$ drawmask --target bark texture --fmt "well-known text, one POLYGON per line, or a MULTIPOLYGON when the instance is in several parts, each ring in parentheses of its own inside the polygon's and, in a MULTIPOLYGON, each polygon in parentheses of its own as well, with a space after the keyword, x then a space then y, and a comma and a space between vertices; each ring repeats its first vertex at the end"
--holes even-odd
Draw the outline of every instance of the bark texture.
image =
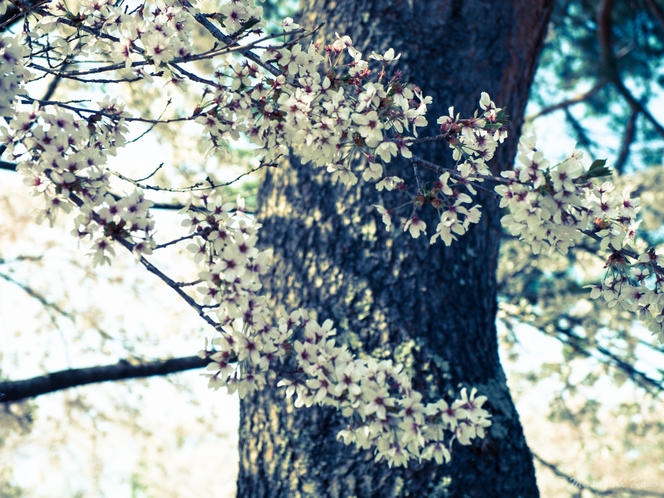
MULTIPOLYGON (((381 202, 381 194, 362 182, 351 189, 332 184, 329 174, 291 159, 291 164, 267 174, 258 199, 263 243, 275 249, 274 271, 264 279, 267 292, 288 309, 303 307, 317 311, 319 320, 333 319, 341 339, 355 350, 404 362, 416 378, 415 384, 428 400, 457 395, 461 386, 475 386, 489 398, 488 407, 494 416, 490 436, 469 448, 454 444, 451 464, 441 466, 430 463, 412 465, 407 469, 389 469, 384 462, 374 463, 373 453, 345 446, 334 438, 345 422, 332 408, 295 409, 279 390, 268 388, 244 400, 241 405, 239 497, 538 497, 532 459, 499 362, 496 333, 496 268, 500 236, 499 211, 493 200, 484 197, 482 221, 448 249, 441 242, 429 247, 428 237, 389 236, 371 206, 381 202)), ((513 123, 511 136, 492 161, 495 169, 511 167, 528 95, 554 0, 519 0, 498 2, 487 0, 305 0, 300 22, 309 27, 325 22, 319 41, 331 40, 335 33, 348 34, 366 55, 392 47, 403 55, 399 65, 409 82, 417 83, 434 100, 429 116, 432 134, 436 130, 435 120, 453 104, 463 116, 476 108, 480 93, 487 90, 498 105, 507 107, 513 123)), ((450 167, 451 155, 446 145, 436 143, 413 150, 417 155, 450 167)), ((406 163, 393 165, 390 173, 411 180, 413 167, 406 163)), ((436 220, 424 217, 431 234, 436 220)), ((396 196, 385 197, 386 205, 396 205, 396 196)))

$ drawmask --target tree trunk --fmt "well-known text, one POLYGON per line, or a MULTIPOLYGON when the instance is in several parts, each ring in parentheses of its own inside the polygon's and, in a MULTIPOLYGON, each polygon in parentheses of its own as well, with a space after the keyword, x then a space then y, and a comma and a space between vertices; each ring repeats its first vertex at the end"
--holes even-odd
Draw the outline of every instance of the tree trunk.
MULTIPOLYGON (((482 220, 448 249, 441 242, 429 247, 428 237, 389 236, 372 207, 382 201, 373 184, 359 184, 351 188, 333 184, 326 172, 291 159, 290 166, 268 172, 258 197, 263 242, 275 249, 273 272, 264 278, 266 292, 288 309, 299 307, 316 310, 318 320, 333 319, 340 338, 354 350, 405 363, 415 377, 415 384, 428 401, 457 395, 461 386, 474 386, 490 399, 486 405, 494 417, 489 436, 466 448, 455 442, 450 465, 411 464, 408 469, 391 469, 383 462, 375 463, 372 451, 361 451, 338 442, 335 435, 344 425, 341 415, 329 408, 296 409, 280 389, 266 388, 241 402, 239 497, 387 497, 408 496, 529 497, 538 496, 532 459, 499 362, 496 332, 496 269, 500 235, 500 212, 494 200, 484 197, 482 220)), ((373 49, 382 54, 389 46, 403 54, 398 66, 409 80, 435 99, 428 117, 432 134, 436 133, 436 120, 452 104, 464 116, 475 110, 481 91, 487 91, 499 106, 507 107, 513 124, 511 137, 501 146, 492 162, 494 171, 512 166, 525 106, 554 0, 519 0, 496 2, 485 0, 305 0, 300 23, 309 27, 325 22, 319 41, 332 40, 335 32, 350 35, 366 58, 373 49)), ((417 148, 414 153, 445 166, 451 166, 451 150, 439 142, 417 148)), ((411 181, 412 167, 405 163, 390 165, 390 173, 411 181)), ((430 233, 437 224, 431 216, 425 219, 430 233)), ((397 195, 384 198, 387 206, 395 206, 397 195)))

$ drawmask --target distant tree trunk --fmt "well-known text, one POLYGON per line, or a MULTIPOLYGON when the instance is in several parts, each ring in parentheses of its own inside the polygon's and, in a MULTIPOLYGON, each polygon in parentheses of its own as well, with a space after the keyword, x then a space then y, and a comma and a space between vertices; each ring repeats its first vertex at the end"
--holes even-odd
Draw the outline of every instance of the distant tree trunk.
MULTIPOLYGON (((332 319, 342 340, 354 349, 406 363, 416 377, 416 385, 429 400, 456 395, 461 385, 475 386, 489 398, 488 407, 494 416, 490 436, 469 447, 454 444, 451 464, 422 463, 398 470, 375 462, 372 451, 360 451, 336 441, 336 434, 343 426, 342 417, 330 408, 296 409, 279 390, 267 388, 241 402, 239 497, 391 497, 402 496, 427 497, 538 497, 533 462, 499 362, 496 332, 496 268, 500 237, 500 213, 494 200, 483 198, 482 221, 448 249, 441 242, 429 247, 428 237, 389 237, 371 205, 381 202, 373 184, 360 183, 352 189, 333 184, 328 173, 292 160, 290 166, 268 172, 258 198, 263 243, 275 249, 274 271, 264 279, 266 291, 287 308, 303 307, 317 311, 319 320, 332 319)), ((350 35, 365 55, 392 47, 403 55, 399 63, 407 81, 418 84, 434 101, 429 115, 430 133, 436 133, 436 120, 452 104, 464 116, 476 108, 481 91, 487 91, 499 106, 507 107, 512 121, 512 134, 492 162, 494 171, 512 166, 524 111, 554 0, 519 0, 495 2, 486 0, 305 0, 300 23, 309 27, 326 22, 320 41, 333 39, 335 32, 350 35)), ((451 165, 451 152, 445 144, 437 143, 414 152, 442 165, 451 165)), ((397 175, 410 180, 413 175, 410 164, 395 165, 397 175)), ((430 236, 436 224, 431 216, 426 220, 430 236)))

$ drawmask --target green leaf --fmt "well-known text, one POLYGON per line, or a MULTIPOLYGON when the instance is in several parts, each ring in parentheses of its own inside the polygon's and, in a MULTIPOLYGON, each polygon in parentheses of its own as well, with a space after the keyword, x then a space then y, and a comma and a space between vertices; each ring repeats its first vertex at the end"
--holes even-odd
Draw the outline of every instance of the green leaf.
POLYGON ((586 175, 583 175, 589 178, 594 178, 598 177, 609 176, 611 172, 610 168, 606 167, 606 159, 596 159, 591 165, 586 175))

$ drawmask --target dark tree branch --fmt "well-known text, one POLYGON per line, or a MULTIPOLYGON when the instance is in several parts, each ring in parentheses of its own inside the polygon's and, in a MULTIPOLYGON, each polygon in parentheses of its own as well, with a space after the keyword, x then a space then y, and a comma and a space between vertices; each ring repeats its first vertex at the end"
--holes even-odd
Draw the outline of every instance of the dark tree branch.
POLYGON ((588 340, 568 331, 556 328, 555 332, 562 334, 551 333, 541 330, 545 334, 557 339, 561 343, 570 347, 580 355, 588 358, 592 358, 621 371, 637 385, 642 387, 655 396, 664 391, 664 385, 656 380, 649 377, 644 373, 635 369, 633 366, 601 346, 595 345, 596 350, 604 356, 599 358, 592 354, 593 345, 588 340))
POLYGON ((7 402, 18 401, 33 397, 74 387, 95 383, 164 375, 204 367, 212 361, 195 356, 163 360, 152 361, 135 365, 125 360, 121 360, 116 364, 112 365, 59 371, 47 375, 24 380, 0 382, 0 402, 7 402))
POLYGON ((657 4, 656 0, 645 0, 646 5, 658 22, 662 30, 664 31, 664 12, 661 7, 657 4))
POLYGON ((630 147, 633 142, 635 137, 636 123, 639 111, 637 109, 633 109, 632 113, 625 127, 620 151, 614 167, 618 174, 622 175, 630 152, 630 147))
POLYGON ((588 150, 592 149, 593 142, 588 136, 585 129, 583 127, 573 115, 570 111, 568 107, 563 108, 564 113, 567 120, 576 135, 577 140, 580 145, 588 150))
MULTIPOLYGON (((198 23, 202 25, 214 38, 223 43, 228 47, 236 47, 238 45, 234 39, 223 33, 208 19, 202 13, 198 13, 194 15, 194 17, 198 23)), ((239 50, 240 54, 263 68, 275 76, 278 76, 283 72, 279 69, 274 67, 273 65, 263 62, 259 56, 248 49, 243 48, 239 50)), ((192 7, 189 2, 185 1, 184 4, 188 7, 192 7)))
MULTIPOLYGON (((55 75, 49 84, 46 91, 42 97, 42 100, 50 100, 53 96, 57 88, 62 80, 62 75, 55 75)), ((66 58, 65 61, 62 65, 61 70, 66 69, 69 64, 68 60, 66 58)))
POLYGON ((264 168, 278 168, 276 162, 272 162, 270 163, 262 163, 258 166, 251 169, 241 174, 232 180, 222 183, 215 184, 208 178, 206 181, 200 182, 190 186, 181 188, 163 187, 145 184, 140 180, 135 180, 125 176, 118 172, 112 171, 110 172, 122 180, 132 184, 144 190, 149 190, 165 192, 180 193, 199 191, 213 190, 217 188, 230 186, 245 177, 264 168))
POLYGON ((185 206, 184 204, 176 203, 154 203, 151 207, 151 209, 168 210, 173 210, 178 211, 184 208, 185 206))
POLYGON ((602 62, 602 70, 605 74, 604 75, 608 80, 614 82, 618 80, 618 73, 616 60, 612 45, 612 36, 611 31, 612 27, 611 12, 614 5, 614 0, 600 0, 597 13, 597 32, 601 58, 602 62))
POLYGON ((618 91, 625 99, 632 108, 643 114, 652 124, 660 135, 664 138, 664 128, 644 106, 638 101, 624 84, 620 76, 617 60, 613 50, 612 41, 612 28, 611 13, 615 0, 601 0, 598 7, 597 16, 598 29, 597 29, 599 45, 602 63, 602 70, 604 78, 612 82, 618 91))
POLYGON ((655 396, 657 396, 664 391, 664 384, 661 380, 652 378, 612 352, 587 338, 578 335, 571 330, 573 326, 582 326, 582 320, 565 314, 560 316, 572 324, 571 328, 563 328, 555 321, 544 324, 538 324, 531 321, 525 320, 520 316, 508 313, 510 318, 520 323, 526 323, 546 335, 553 338, 570 347, 581 356, 594 359, 623 373, 637 385, 642 387, 655 396), (600 357, 596 356, 593 352, 600 353, 600 357), (546 325, 552 326, 551 330, 547 329, 546 325))
POLYGON ((623 83, 620 79, 615 84, 617 89, 623 96, 627 101, 633 109, 635 108, 645 116, 651 123, 659 134, 664 138, 664 126, 661 125, 650 112, 649 110, 644 107, 642 103, 637 100, 623 83))
MULTIPOLYGON (((18 166, 14 163, 12 163, 4 161, 0 161, 0 169, 10 171, 16 172, 18 166)), ((1 150, 0 153, 2 152, 1 150)))
POLYGON ((13 24, 21 20, 29 13, 38 7, 48 2, 47 1, 41 0, 36 1, 32 0, 27 0, 23 2, 25 9, 23 10, 19 9, 14 3, 10 3, 4 15, 0 16, 0 33, 10 29, 13 24))
POLYGON ((601 79, 588 91, 565 100, 553 105, 543 108, 537 113, 526 118, 527 121, 532 121, 538 118, 549 114, 557 110, 566 109, 579 103, 581 103, 587 100, 593 96, 609 82, 605 79, 601 79))
MULTIPOLYGON (((589 340, 578 335, 569 330, 557 326, 555 331, 565 336, 568 340, 563 341, 560 337, 546 332, 545 333, 559 339, 562 342, 572 347, 577 351, 586 356, 593 357, 589 351, 593 347, 607 359, 604 363, 611 365, 623 372, 637 384, 650 391, 654 388, 653 394, 657 396, 660 393, 664 391, 664 384, 660 381, 649 376, 633 367, 633 366, 605 348, 596 344, 593 345, 589 340), (583 349, 579 344, 583 344, 587 349, 583 349)), ((573 320, 568 315, 567 320, 573 320)))

